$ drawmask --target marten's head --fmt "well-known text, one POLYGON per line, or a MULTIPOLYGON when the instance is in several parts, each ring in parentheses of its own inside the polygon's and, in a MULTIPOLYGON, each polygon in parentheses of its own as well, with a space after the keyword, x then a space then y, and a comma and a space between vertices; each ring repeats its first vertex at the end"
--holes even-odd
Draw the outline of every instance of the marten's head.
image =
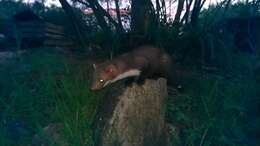
POLYGON ((92 81, 91 90, 99 90, 103 88, 111 83, 112 83, 113 79, 118 75, 118 70, 116 66, 110 62, 105 62, 103 63, 97 64, 93 64, 94 71, 93 73, 93 77, 92 81))
POLYGON ((92 90, 99 90, 110 84, 123 79, 130 77, 136 77, 140 75, 141 74, 141 70, 133 68, 126 67, 122 67, 123 62, 121 62, 121 66, 116 65, 114 64, 110 61, 105 61, 105 62, 98 64, 93 64, 94 71, 93 74, 91 89, 92 90))

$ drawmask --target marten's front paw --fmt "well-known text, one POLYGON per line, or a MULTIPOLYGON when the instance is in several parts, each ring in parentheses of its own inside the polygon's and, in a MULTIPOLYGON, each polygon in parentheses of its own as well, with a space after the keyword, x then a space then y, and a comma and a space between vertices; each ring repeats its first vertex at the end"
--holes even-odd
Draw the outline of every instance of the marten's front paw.
POLYGON ((143 85, 145 82, 145 78, 143 78, 139 77, 141 78, 136 78, 135 82, 139 85, 143 85))
POLYGON ((125 80, 125 86, 132 87, 135 82, 137 85, 143 85, 145 81, 145 79, 144 78, 134 77, 133 78, 129 78, 125 80))
POLYGON ((133 78, 130 78, 126 79, 124 83, 126 87, 127 86, 130 86, 131 87, 135 81, 135 79, 133 78))

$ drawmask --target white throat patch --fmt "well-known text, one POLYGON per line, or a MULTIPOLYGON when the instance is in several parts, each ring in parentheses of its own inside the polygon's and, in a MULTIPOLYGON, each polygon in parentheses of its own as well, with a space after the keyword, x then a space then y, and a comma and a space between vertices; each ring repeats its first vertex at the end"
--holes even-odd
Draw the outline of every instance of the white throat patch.
POLYGON ((141 72, 140 70, 136 69, 133 69, 129 70, 121 74, 120 74, 112 80, 108 80, 103 86, 104 87, 119 80, 129 77, 140 76, 141 72))

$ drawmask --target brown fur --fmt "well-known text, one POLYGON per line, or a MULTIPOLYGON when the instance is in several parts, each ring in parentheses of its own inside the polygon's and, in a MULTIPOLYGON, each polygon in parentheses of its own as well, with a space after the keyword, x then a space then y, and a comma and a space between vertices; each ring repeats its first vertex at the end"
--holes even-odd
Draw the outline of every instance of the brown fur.
POLYGON ((171 66, 171 59, 168 54, 167 54, 162 50, 158 48, 150 46, 144 46, 135 49, 131 52, 126 53, 121 55, 114 59, 106 61, 102 63, 98 64, 95 65, 94 69, 92 86, 91 87, 92 90, 98 90, 103 88, 106 83, 110 85, 110 81, 115 82, 112 80, 124 73, 137 73, 134 71, 138 70, 141 71, 141 77, 144 78, 149 78, 157 76, 158 77, 166 77, 169 75, 169 71, 171 66))

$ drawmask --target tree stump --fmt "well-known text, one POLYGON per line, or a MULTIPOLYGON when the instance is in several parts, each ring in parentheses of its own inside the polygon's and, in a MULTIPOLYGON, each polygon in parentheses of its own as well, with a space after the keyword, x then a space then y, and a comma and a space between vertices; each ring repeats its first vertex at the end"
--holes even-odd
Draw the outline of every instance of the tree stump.
POLYGON ((167 87, 166 80, 162 78, 157 79, 159 80, 146 80, 143 85, 139 85, 135 84, 125 88, 121 95, 114 97, 117 100, 107 99, 111 97, 105 97, 110 103, 109 104, 110 107, 103 105, 107 103, 101 105, 104 114, 98 114, 99 121, 103 121, 98 124, 96 131, 100 130, 97 135, 98 139, 96 140, 99 146, 165 146, 168 140, 167 136, 165 120, 165 104, 164 100, 167 96, 167 87), (106 116, 103 115, 110 115, 106 116))

